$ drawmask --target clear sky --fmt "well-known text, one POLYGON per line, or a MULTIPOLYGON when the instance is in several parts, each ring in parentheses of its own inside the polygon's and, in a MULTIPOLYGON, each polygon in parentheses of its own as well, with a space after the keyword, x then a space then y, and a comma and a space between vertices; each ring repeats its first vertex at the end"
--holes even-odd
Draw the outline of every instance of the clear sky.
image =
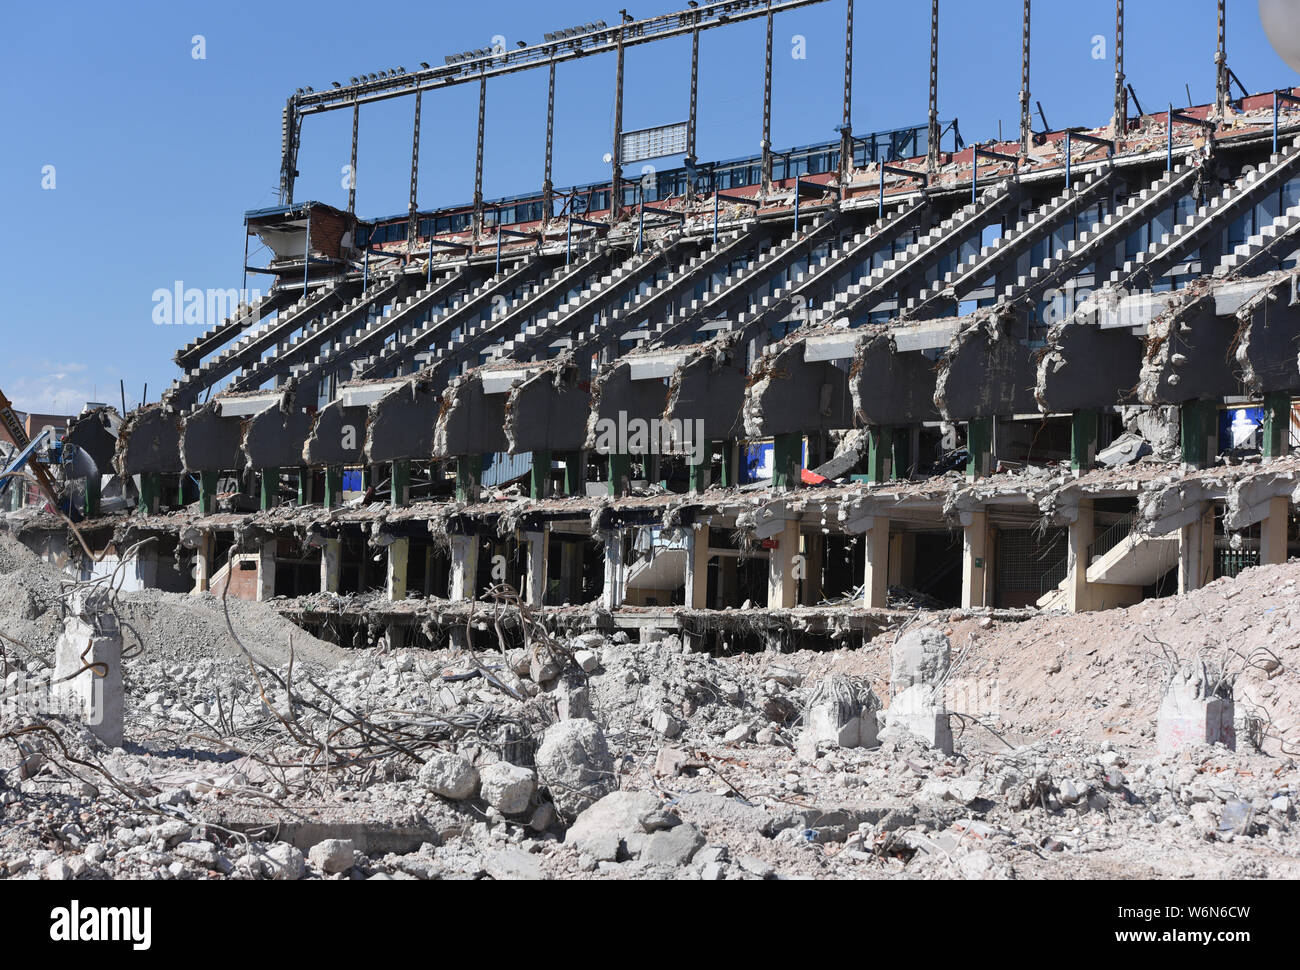
MULTIPOLYGON (((119 401, 118 382, 125 379, 132 406, 147 382, 151 401, 178 373, 170 357, 198 328, 153 324, 153 292, 179 282, 202 289, 240 286, 243 251, 242 212, 277 202, 281 109, 291 91, 382 69, 442 63, 443 55, 491 45, 494 36, 539 43, 545 31, 618 16, 617 0, 344 3, 224 0, 28 3, 9 1, 0 38, 6 81, 0 94, 2 215, 0 387, 23 409, 75 412, 88 400, 119 401), (196 34, 202 36, 204 58, 194 58, 196 34)), ((1021 0, 944 0, 941 9, 940 114, 959 117, 967 142, 1016 131, 1021 0)), ((1040 0, 1034 5, 1033 90, 1053 127, 1105 124, 1111 116, 1113 0, 1040 0), (1096 35, 1105 36, 1105 60, 1094 59, 1096 35)), ((929 0, 857 0, 853 126, 858 133, 923 123, 926 116, 929 0)), ((831 141, 840 118, 845 0, 830 1, 777 17, 772 140, 777 148, 831 141), (804 37, 805 59, 795 59, 795 34, 804 37)), ((1175 105, 1214 99, 1215 0, 1138 0, 1127 5, 1126 71, 1149 112, 1175 105)), ((703 35, 698 155, 704 161, 758 153, 761 128, 764 27, 761 19, 703 35)), ((610 54, 559 68, 554 179, 559 187, 607 178, 613 115, 614 57, 610 54)), ((543 179, 546 75, 538 70, 489 84, 485 195, 490 198, 536 190, 543 179)), ((472 198, 478 90, 468 84, 424 100, 419 203, 422 209, 472 198)), ((406 211, 412 103, 409 97, 363 109, 357 181, 359 215, 371 217, 406 211)), ((685 120, 688 100, 690 42, 686 39, 630 50, 627 60, 626 129, 685 120)), ((296 197, 345 206, 341 169, 348 161, 351 112, 341 111, 306 119, 296 197)), ((1254 0, 1230 0, 1229 62, 1252 92, 1298 83, 1264 38, 1254 0)), ((686 0, 623 0, 637 18, 684 8, 686 0)))

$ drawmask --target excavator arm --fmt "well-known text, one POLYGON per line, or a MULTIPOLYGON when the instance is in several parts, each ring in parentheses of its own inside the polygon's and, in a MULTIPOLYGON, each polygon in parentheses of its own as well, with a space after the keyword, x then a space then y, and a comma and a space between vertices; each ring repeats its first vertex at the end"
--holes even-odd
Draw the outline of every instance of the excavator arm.
MULTIPOLYGON (((31 443, 25 430, 13 410, 12 404, 2 391, 0 391, 0 422, 21 454, 31 443)), ((51 502, 57 507, 59 501, 54 482, 43 464, 32 462, 30 466, 32 473, 51 502)), ((28 456, 22 455, 18 461, 19 468, 28 456)))

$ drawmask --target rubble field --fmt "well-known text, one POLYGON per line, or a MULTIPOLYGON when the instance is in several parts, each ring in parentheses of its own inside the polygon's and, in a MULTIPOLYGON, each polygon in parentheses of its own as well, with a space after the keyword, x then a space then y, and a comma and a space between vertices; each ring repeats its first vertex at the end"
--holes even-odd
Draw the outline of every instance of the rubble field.
POLYGON ((920 611, 859 649, 720 657, 688 651, 676 635, 554 634, 506 593, 478 605, 471 623, 490 636, 502 611, 519 611, 504 649, 345 650, 317 640, 263 605, 151 591, 110 595, 123 642, 124 742, 110 748, 75 716, 30 706, 51 677, 74 583, 0 532, 0 877, 22 879, 729 879, 1300 878, 1300 839, 1296 827, 1300 621, 1300 562, 1253 569, 1190 594, 1101 613, 1033 616, 1013 622, 976 612, 920 611), (1171 751, 1156 729, 1170 686, 1200 671, 1206 697, 1228 699, 1236 747, 1185 740, 1171 751))

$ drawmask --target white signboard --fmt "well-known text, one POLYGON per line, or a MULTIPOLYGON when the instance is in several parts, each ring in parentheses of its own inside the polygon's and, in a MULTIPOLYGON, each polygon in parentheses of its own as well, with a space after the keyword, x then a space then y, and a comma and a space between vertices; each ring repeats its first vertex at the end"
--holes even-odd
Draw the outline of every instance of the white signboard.
POLYGON ((687 148, 687 122, 644 129, 624 133, 622 137, 622 161, 626 164, 685 153, 687 148))

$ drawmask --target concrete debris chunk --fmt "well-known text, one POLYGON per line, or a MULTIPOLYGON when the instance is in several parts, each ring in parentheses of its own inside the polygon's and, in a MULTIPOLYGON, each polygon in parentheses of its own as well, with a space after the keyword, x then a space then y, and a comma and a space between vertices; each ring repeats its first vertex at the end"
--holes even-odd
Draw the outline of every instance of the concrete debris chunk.
POLYGON ((617 788, 614 762, 604 734, 596 723, 585 719, 574 719, 559 722, 546 729, 535 757, 538 781, 547 789, 557 809, 566 816, 576 816, 617 788))
POLYGON ((484 766, 480 771, 480 794, 483 800, 505 816, 513 816, 521 814, 527 810, 536 788, 536 777, 533 770, 505 762, 498 762, 484 766))
POLYGON ((479 772, 469 760, 459 755, 445 752, 438 752, 431 755, 420 769, 419 780, 424 787, 445 798, 457 800, 472 798, 477 792, 479 784, 479 772))

